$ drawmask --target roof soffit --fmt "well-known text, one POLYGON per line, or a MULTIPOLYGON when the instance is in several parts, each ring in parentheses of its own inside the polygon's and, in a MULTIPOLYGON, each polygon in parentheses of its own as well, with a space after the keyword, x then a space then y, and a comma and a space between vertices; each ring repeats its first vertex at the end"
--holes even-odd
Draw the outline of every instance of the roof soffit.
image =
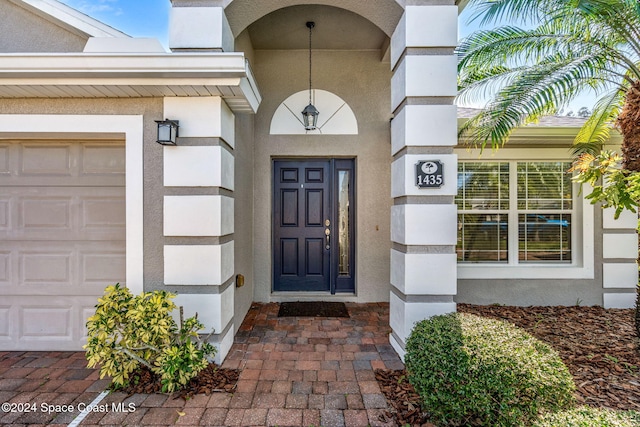
POLYGON ((200 96, 220 96, 226 100, 232 110, 238 112, 256 112, 261 98, 256 82, 242 53, 143 53, 121 54, 0 54, 0 98, 66 98, 200 96))

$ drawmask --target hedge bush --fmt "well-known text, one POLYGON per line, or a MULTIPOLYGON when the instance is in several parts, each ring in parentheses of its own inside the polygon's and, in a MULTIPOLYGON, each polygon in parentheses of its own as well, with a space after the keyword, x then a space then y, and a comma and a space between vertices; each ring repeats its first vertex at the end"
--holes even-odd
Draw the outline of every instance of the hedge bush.
POLYGON ((532 427, 556 427, 560 426, 565 427, 636 427, 640 426, 640 413, 633 411, 624 412, 611 410, 602 408, 593 408, 584 406, 570 410, 547 414, 541 417, 532 427))
POLYGON ((575 387, 572 376, 557 354, 552 348, 512 325, 504 322, 461 313, 453 313, 434 317, 416 324, 407 342, 405 361, 409 380, 421 397, 424 410, 428 412, 434 422, 452 426, 475 426, 508 427, 531 424, 540 413, 568 408, 574 403, 573 394, 575 387))

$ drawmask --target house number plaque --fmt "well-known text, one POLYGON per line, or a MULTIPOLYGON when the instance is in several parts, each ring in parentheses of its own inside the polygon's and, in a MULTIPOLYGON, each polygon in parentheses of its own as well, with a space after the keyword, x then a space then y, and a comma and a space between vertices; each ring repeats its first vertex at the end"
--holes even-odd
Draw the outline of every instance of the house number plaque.
POLYGON ((416 186, 420 188, 439 188, 444 184, 443 165, 439 160, 430 160, 428 161, 419 161, 416 165, 416 186))

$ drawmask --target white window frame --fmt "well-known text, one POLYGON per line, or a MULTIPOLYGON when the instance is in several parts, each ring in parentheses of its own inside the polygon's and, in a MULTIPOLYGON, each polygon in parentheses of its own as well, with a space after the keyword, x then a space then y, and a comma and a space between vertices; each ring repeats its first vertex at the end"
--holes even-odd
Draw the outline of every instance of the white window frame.
MULTIPOLYGON (((594 206, 583 196, 590 193, 591 189, 585 186, 581 192, 577 184, 574 190, 574 207, 572 215, 572 263, 523 263, 515 264, 512 258, 512 245, 509 245, 509 263, 490 262, 474 263, 457 263, 458 279, 577 279, 581 278, 594 279, 594 206)), ((516 148, 504 148, 492 153, 487 152, 479 159, 478 153, 467 150, 456 150, 460 161, 482 162, 538 162, 561 161, 565 162, 570 160, 568 150, 563 148, 536 148, 532 149, 516 148)), ((510 168, 510 186, 517 177, 510 168)), ((510 207, 509 215, 517 215, 517 207, 510 207)), ((510 226, 509 233, 510 244, 513 240, 511 233, 515 233, 514 228, 510 226)))

